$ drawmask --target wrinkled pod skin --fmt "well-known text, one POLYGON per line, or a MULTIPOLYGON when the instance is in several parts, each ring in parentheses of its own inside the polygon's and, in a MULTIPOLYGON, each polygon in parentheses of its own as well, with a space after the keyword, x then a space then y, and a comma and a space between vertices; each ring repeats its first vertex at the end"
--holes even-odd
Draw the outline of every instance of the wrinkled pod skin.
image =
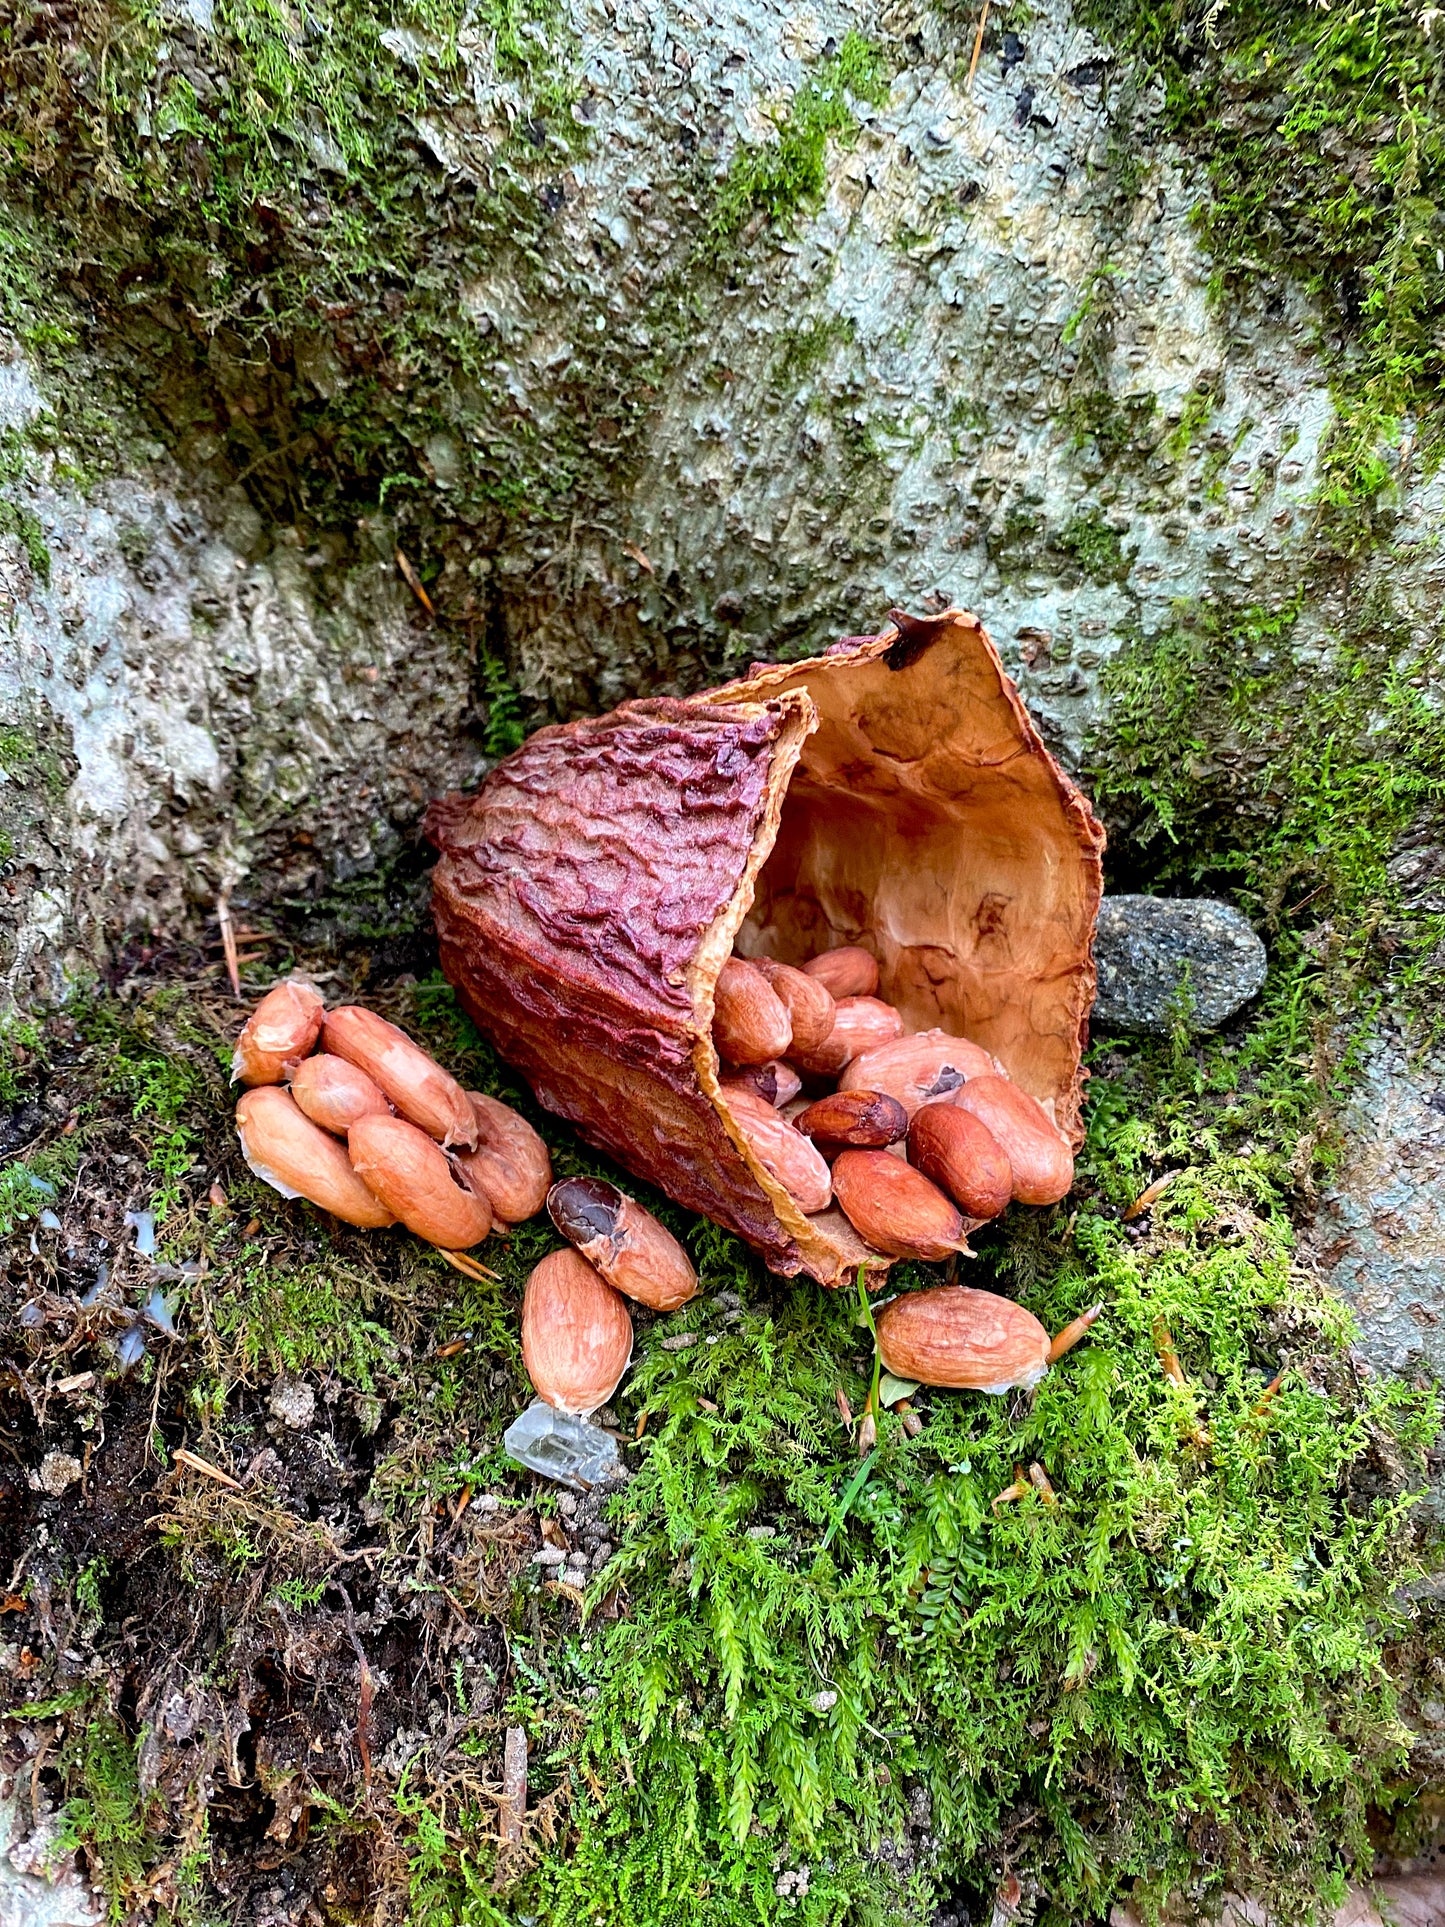
POLYGON ((859 1055, 902 1035, 904 1022, 897 1010, 882 1000, 869 996, 846 997, 836 1002, 834 1026, 820 1047, 806 1054, 792 1053, 792 1061, 812 1076, 835 1077, 859 1055))
POLYGON ((457 1153, 455 1160, 472 1189, 486 1193, 497 1219, 507 1224, 518 1224, 542 1209, 552 1180, 551 1159, 544 1140, 522 1116, 501 1101, 480 1092, 466 1093, 474 1113, 478 1137, 477 1151, 457 1153))
POLYGON ((830 991, 818 978, 769 958, 759 957, 751 960, 752 965, 763 977, 787 1011, 791 1025, 791 1051, 805 1054, 819 1048, 831 1034, 836 1018, 836 1002, 830 991))
POLYGON ((787 1054, 794 1033, 787 1009, 761 972, 751 963, 733 956, 723 964, 714 990, 713 1041, 721 1059, 735 1066, 760 1065, 787 1054))
POLYGON ((875 1313, 878 1350, 884 1367, 895 1376, 943 1388, 976 1390, 996 1394, 1038 1383, 1049 1366, 1050 1338, 1042 1324, 1020 1305, 997 1294, 961 1286, 943 1286, 910 1293, 893 1300, 875 1313))
POLYGON ((834 1162, 832 1176, 835 1199, 858 1232, 871 1246, 892 1256, 934 1261, 968 1249, 965 1224, 954 1203, 927 1178, 889 1151, 878 1149, 845 1149, 834 1162))
POLYGON ((305 1058, 314 1048, 324 1018, 324 1000, 311 985, 288 979, 278 984, 260 1000, 237 1038, 232 1057, 232 1079, 252 1088, 282 1083, 288 1063, 305 1058))
POLYGON ((344 1006, 327 1013, 323 1027, 323 1049, 356 1065, 371 1077, 400 1114, 443 1145, 474 1149, 478 1140, 475 1113, 460 1085, 433 1058, 396 1026, 361 1006, 344 1006))
POLYGON ((869 952, 857 946, 844 946, 815 955, 801 966, 802 972, 824 986, 835 1000, 858 996, 873 997, 878 989, 880 976, 878 963, 869 952))
POLYGON ((285 1090, 271 1084, 246 1091, 237 1104, 236 1121, 243 1156, 253 1173, 287 1198, 303 1197, 351 1225, 367 1229, 380 1229, 395 1223, 395 1216, 354 1171, 344 1146, 308 1118, 285 1090))
POLYGON ((897 1143, 908 1131, 908 1115, 898 1099, 876 1090, 856 1089, 829 1094, 811 1103, 791 1120, 795 1129, 825 1147, 877 1148, 897 1143))
POLYGON ((412 1233, 444 1250, 463 1251, 482 1241, 492 1228, 492 1211, 488 1196, 461 1188, 445 1153, 427 1133, 400 1117, 370 1115, 360 1118, 348 1132, 348 1147, 353 1167, 369 1188, 412 1233))
POLYGON ((1029 1205, 1048 1205, 1059 1201, 1070 1191, 1075 1173, 1072 1150, 1037 1101, 1005 1077, 985 1076, 970 1079, 953 1094, 952 1103, 980 1119, 1007 1156, 1012 1170, 1014 1200, 1029 1205))
POLYGON ((899 1100, 910 1119, 922 1105, 952 1094, 968 1079, 986 1075, 998 1076, 998 1066, 990 1054, 971 1042, 936 1029, 892 1039, 863 1051, 849 1062, 838 1081, 840 1090, 860 1088, 885 1092, 899 1100))
POLYGON ((698 1293, 698 1278, 684 1248, 646 1209, 606 1180, 574 1177, 552 1186, 546 1202, 554 1225, 615 1290, 658 1311, 673 1311, 698 1293))
POLYGON ((345 1059, 322 1051, 296 1064, 290 1079, 291 1094, 306 1116, 324 1129, 343 1137, 357 1119, 368 1114, 389 1115, 391 1108, 383 1092, 365 1072, 345 1059))
POLYGON ((1013 1194, 1013 1173, 1009 1158, 983 1122, 971 1113, 947 1101, 929 1103, 916 1111, 908 1130, 907 1142, 909 1162, 942 1189, 969 1218, 991 1220, 1006 1208, 1013 1194))
POLYGON ((633 1341, 631 1318, 622 1299, 578 1252, 568 1248, 549 1253, 533 1270, 526 1285, 521 1316, 521 1338, 524 1367, 537 1393, 555 1409, 585 1417, 607 1402, 620 1383, 630 1363, 633 1341))

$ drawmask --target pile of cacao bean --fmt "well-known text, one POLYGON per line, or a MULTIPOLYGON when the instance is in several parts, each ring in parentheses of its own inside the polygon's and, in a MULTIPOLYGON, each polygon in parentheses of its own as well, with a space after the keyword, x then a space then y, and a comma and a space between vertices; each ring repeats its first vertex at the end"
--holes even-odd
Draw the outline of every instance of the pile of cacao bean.
MULTIPOLYGON (((573 1178, 555 1184, 546 1144, 522 1116, 495 1098, 467 1090, 398 1027, 359 1005, 327 1009, 314 986, 295 978, 276 985, 250 1015, 235 1046, 232 1077, 246 1086, 235 1113, 242 1150, 251 1171, 286 1197, 302 1197, 361 1229, 402 1225, 471 1275, 491 1275, 465 1255, 495 1228, 518 1224, 544 1206, 571 1248, 551 1252, 530 1273, 520 1316, 523 1360, 536 1392, 555 1409, 584 1417, 608 1401, 631 1363, 633 1328, 627 1298, 667 1313, 696 1295, 699 1280, 684 1248, 643 1206, 603 1179, 573 1178)), ((1063 1197, 1072 1180, 1072 1153, 1045 1113, 980 1046, 936 1030, 905 1036, 899 1013, 876 997, 877 965, 864 950, 828 951, 799 970, 765 960, 730 959, 717 982, 714 1028, 728 1109, 762 1164, 808 1213, 835 1199, 870 1246, 894 1256, 935 1260, 967 1248, 967 1230, 1015 1200, 1042 1204, 1063 1197)), ((908 1294, 882 1307, 875 1322, 881 1363, 900 1380, 997 1392, 1033 1384, 1093 1323, 1091 1311, 1053 1340, 1027 1310, 998 1295, 953 1284, 908 1294)))
POLYGON ((482 1268, 461 1257, 497 1227, 515 1225, 548 1205, 555 1225, 575 1247, 545 1257, 528 1278, 522 1313, 523 1360, 537 1392, 557 1409, 585 1416, 611 1397, 630 1363, 633 1334, 625 1296, 662 1311, 674 1310, 698 1291, 697 1276, 681 1244, 641 1205, 601 1179, 570 1179, 554 1185, 548 1147, 523 1117, 495 1098, 464 1089, 400 1028, 354 1004, 327 1011, 319 992, 302 980, 287 980, 264 996, 240 1033, 233 1056, 233 1079, 247 1086, 235 1113, 242 1150, 251 1171, 286 1197, 303 1197, 352 1225, 369 1229, 401 1224, 473 1275, 482 1268))
POLYGON ((893 1257, 938 1260, 967 1249, 967 1231, 1001 1213, 1011 1200, 1040 1206, 1063 1199, 1073 1183, 1073 1151, 1040 1104, 1011 1081, 1001 1065, 981 1046, 937 1029, 907 1034, 899 1011, 878 997, 879 967, 868 951, 852 946, 823 952, 797 969, 769 959, 732 957, 722 968, 715 991, 713 1041, 725 1068, 722 1083, 728 1109, 759 1162, 808 1215, 836 1202, 867 1244, 893 1257))

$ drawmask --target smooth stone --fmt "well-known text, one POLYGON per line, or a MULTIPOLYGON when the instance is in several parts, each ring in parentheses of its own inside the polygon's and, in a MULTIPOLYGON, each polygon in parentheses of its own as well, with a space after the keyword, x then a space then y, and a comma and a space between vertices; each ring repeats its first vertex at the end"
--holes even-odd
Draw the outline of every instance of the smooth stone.
POLYGON ((1098 989, 1092 1020, 1095 1030, 1168 1034, 1182 1012, 1189 1030, 1202 1031, 1219 1027, 1258 994, 1265 980, 1268 954, 1244 915, 1226 903, 1210 899, 1177 899, 1138 895, 1106 896, 1101 905, 1095 943, 1098 989))

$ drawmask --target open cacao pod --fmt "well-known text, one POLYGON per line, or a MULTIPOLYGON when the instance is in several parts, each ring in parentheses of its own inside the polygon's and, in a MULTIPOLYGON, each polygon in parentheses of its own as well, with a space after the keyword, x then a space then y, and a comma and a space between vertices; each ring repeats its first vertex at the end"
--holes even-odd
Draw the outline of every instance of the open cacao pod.
POLYGON ((470 1015, 549 1107, 638 1176, 747 1239, 777 1271, 841 1285, 863 1264, 880 1275, 893 1260, 867 1246, 835 1205, 809 1218, 753 1154, 727 1103, 711 1033, 715 982, 733 952, 800 965, 826 949, 861 945, 880 965, 880 991, 913 1030, 940 1029, 983 1045, 1075 1144, 1080 1140, 1081 1052, 1094 991, 1093 936, 1101 887, 1102 831, 1085 800, 1047 752, 988 636, 974 616, 955 611, 923 620, 894 612, 892 627, 797 664, 755 667, 746 679, 691 698, 632 701, 602 717, 542 729, 492 771, 475 796, 443 798, 430 812, 427 831, 440 853, 433 888, 442 964, 470 1015))

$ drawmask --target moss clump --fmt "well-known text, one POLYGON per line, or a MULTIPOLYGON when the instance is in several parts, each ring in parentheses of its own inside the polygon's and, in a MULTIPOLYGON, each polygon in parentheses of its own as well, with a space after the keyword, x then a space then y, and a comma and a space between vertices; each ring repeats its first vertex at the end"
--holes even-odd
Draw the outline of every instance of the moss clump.
POLYGON ((858 33, 849 31, 834 54, 823 61, 796 94, 787 115, 779 118, 777 142, 737 150, 712 210, 708 232, 715 247, 731 242, 754 218, 787 228, 800 211, 820 201, 826 184, 825 159, 829 138, 850 138, 858 123, 850 99, 879 104, 887 97, 888 83, 881 53, 858 33))
POLYGON ((1096 582, 1120 581, 1128 574, 1121 534, 1109 524, 1101 512, 1090 510, 1075 516, 1056 536, 1056 546, 1074 563, 1081 574, 1096 582))

